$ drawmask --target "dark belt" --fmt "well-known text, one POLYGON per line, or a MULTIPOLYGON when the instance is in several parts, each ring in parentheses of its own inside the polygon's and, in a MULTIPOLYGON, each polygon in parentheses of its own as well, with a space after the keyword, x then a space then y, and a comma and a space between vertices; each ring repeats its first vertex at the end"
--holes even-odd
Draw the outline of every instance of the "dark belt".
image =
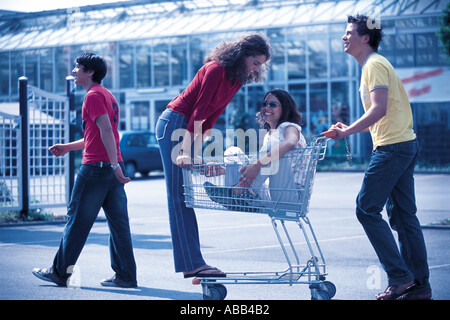
POLYGON ((391 144, 380 146, 379 146, 375 149, 381 150, 379 149, 383 149, 383 147, 394 147, 399 146, 410 143, 413 143, 417 141, 417 138, 415 138, 415 139, 407 141, 391 144))
POLYGON ((89 165, 98 167, 102 168, 103 167, 111 167, 111 163, 109 162, 100 161, 98 162, 87 164, 89 165))

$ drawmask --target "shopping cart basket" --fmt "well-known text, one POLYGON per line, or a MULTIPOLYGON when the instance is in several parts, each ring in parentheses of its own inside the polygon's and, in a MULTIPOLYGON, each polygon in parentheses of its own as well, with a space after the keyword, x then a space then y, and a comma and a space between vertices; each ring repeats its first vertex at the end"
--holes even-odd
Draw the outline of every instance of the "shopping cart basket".
POLYGON ((307 148, 296 148, 288 152, 278 161, 273 162, 266 172, 259 171, 263 177, 258 179, 265 181, 261 185, 253 183, 251 187, 244 187, 236 186, 239 176, 239 169, 251 159, 242 154, 234 154, 224 157, 224 162, 211 162, 204 158, 201 164, 194 164, 188 169, 183 169, 183 175, 185 199, 187 207, 208 209, 266 214, 270 217, 272 225, 287 262, 287 268, 281 271, 269 272, 227 272, 225 277, 210 277, 194 278, 193 283, 202 285, 204 300, 223 300, 228 292, 224 284, 308 284, 311 291, 311 300, 329 300, 336 294, 336 288, 334 284, 325 280, 326 272, 325 260, 314 232, 310 221, 307 216, 312 189, 318 161, 323 159, 326 153, 327 137, 319 136, 307 148), (301 265, 299 252, 291 238, 286 223, 296 223, 303 234, 310 253, 305 263, 301 265))

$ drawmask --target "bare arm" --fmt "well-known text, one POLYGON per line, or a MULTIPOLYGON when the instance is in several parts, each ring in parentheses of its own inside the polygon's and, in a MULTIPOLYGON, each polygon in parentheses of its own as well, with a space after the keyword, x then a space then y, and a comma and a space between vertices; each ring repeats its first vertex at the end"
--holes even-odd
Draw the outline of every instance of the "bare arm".
POLYGON ((288 151, 295 147, 300 137, 298 129, 292 126, 285 128, 285 137, 284 141, 275 146, 268 154, 264 156, 259 160, 262 166, 268 165, 272 161, 277 160, 284 156, 288 151))
POLYGON ((271 151, 261 158, 254 163, 243 167, 240 171, 242 174, 239 180, 238 186, 250 186, 259 172, 262 167, 267 165, 273 161, 277 160, 284 156, 287 152, 295 147, 300 137, 298 129, 292 126, 286 128, 285 133, 285 137, 284 141, 273 147, 271 151))
MULTIPOLYGON (((112 129, 109 117, 106 113, 96 118, 95 122, 99 129, 101 138, 107 152, 110 161, 112 166, 116 165, 118 162, 118 156, 117 152, 116 143, 112 129)), ((120 166, 113 171, 118 181, 122 183, 126 183, 132 180, 128 177, 125 177, 120 166)))
POLYGON ((344 138, 352 134, 360 132, 367 131, 369 127, 374 124, 386 115, 387 111, 388 89, 384 88, 379 88, 370 92, 370 98, 373 105, 367 110, 363 116, 362 116, 350 126, 346 126, 341 123, 331 126, 331 129, 335 129, 338 134, 335 138, 340 139, 344 138))
POLYGON ((66 153, 71 151, 80 150, 84 148, 84 139, 81 139, 76 141, 65 144, 56 144, 50 147, 49 150, 51 153, 57 157, 65 155, 66 153))

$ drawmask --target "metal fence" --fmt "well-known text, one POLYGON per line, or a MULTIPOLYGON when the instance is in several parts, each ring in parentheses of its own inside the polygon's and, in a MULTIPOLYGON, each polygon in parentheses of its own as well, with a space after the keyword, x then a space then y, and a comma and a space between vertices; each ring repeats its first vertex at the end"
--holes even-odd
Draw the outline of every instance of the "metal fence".
POLYGON ((69 142, 69 97, 49 93, 32 86, 27 86, 25 77, 20 79, 21 99, 16 108, 20 106, 20 116, 16 116, 0 113, 0 149, 1 154, 0 167, 0 210, 21 210, 26 216, 29 209, 67 206, 70 194, 69 171, 69 155, 57 158, 48 151, 49 147, 55 144, 69 142))
POLYGON ((19 182, 21 179, 21 172, 18 167, 21 162, 22 155, 21 144, 21 134, 20 130, 21 124, 21 120, 20 116, 0 112, 0 211, 9 210, 21 210, 22 194, 21 184, 19 182))
POLYGON ((69 102, 67 97, 49 93, 35 87, 29 86, 28 89, 29 96, 28 103, 28 131, 29 163, 29 190, 30 208, 55 207, 66 206, 68 202, 69 191, 68 189, 69 155, 57 158, 50 153, 48 149, 53 145, 59 143, 69 143, 69 102))

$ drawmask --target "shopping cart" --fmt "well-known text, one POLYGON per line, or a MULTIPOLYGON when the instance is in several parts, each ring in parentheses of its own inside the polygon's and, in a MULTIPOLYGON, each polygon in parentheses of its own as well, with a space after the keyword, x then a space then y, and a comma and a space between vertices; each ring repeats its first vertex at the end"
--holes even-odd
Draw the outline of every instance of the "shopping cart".
POLYGON ((336 294, 336 286, 331 282, 325 280, 327 275, 325 260, 314 232, 310 221, 307 216, 317 163, 325 157, 328 138, 319 135, 307 148, 297 148, 290 151, 277 161, 271 164, 272 168, 260 173, 268 177, 261 186, 253 184, 251 188, 247 187, 236 186, 239 175, 239 168, 253 159, 241 154, 233 154, 224 158, 223 162, 212 162, 204 158, 201 164, 194 164, 188 169, 183 169, 183 174, 185 201, 188 207, 197 208, 265 214, 269 215, 273 227, 287 263, 287 268, 281 271, 226 272, 226 277, 209 277, 195 278, 192 283, 202 285, 204 300, 223 300, 228 292, 224 284, 308 284, 311 291, 311 300, 329 300, 336 294), (287 223, 297 224, 306 242, 309 253, 305 263, 301 264, 299 251, 292 239, 288 230, 287 223))

